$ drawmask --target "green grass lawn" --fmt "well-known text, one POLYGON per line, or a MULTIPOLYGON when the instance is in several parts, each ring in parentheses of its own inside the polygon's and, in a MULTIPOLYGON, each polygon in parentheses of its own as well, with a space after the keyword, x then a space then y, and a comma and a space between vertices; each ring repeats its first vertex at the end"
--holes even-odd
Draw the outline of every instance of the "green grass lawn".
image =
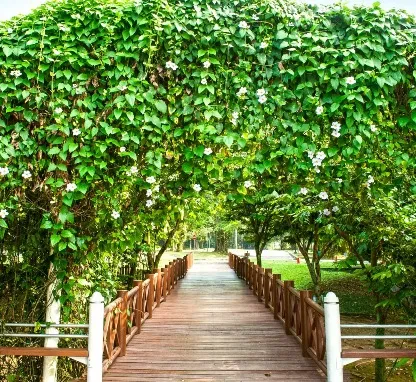
MULTIPOLYGON (((364 284, 360 281, 356 275, 338 270, 334 264, 330 263, 322 263, 322 292, 325 294, 330 291, 336 293, 340 300, 340 308, 342 314, 353 315, 359 315, 372 316, 374 313, 375 300, 368 291, 364 284)), ((313 289, 310 276, 306 264, 297 264, 293 262, 267 260, 261 265, 265 268, 272 268, 273 273, 280 273, 283 280, 294 280, 296 289, 313 289)))

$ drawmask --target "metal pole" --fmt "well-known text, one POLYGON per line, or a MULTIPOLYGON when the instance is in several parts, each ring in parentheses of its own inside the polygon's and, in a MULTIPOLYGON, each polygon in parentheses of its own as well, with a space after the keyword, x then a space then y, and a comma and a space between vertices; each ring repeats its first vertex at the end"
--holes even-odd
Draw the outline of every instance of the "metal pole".
POLYGON ((324 299, 325 330, 326 340, 327 377, 327 382, 343 382, 343 365, 341 357, 342 346, 341 341, 340 315, 339 304, 339 299, 333 292, 329 292, 324 299))
POLYGON ((235 249, 238 249, 238 232, 236 228, 235 231, 235 249))
POLYGON ((89 320, 88 356, 88 361, 87 382, 102 382, 102 365, 104 320, 104 299, 100 292, 94 292, 90 299, 89 320))

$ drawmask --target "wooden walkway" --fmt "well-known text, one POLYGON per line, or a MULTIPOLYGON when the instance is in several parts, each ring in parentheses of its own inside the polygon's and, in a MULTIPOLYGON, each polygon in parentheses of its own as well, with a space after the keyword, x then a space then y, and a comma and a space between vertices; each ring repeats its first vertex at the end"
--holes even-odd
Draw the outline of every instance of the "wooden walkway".
POLYGON ((175 288, 161 307, 153 312, 153 318, 144 324, 140 335, 134 337, 128 345, 126 357, 118 357, 105 374, 103 380, 107 382, 114 381, 204 381, 325 381, 324 377, 312 360, 301 356, 301 348, 293 336, 287 336, 281 323, 273 318, 273 314, 258 301, 242 280, 240 281, 225 261, 216 263, 196 262, 187 275, 175 288))

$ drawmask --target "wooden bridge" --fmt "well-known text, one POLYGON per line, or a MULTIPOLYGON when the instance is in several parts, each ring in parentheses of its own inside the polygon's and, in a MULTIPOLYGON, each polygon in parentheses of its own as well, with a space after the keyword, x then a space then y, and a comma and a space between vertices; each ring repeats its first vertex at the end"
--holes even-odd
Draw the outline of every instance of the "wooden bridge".
MULTIPOLYGON (((309 349, 315 352, 316 363, 311 357, 302 357, 302 349, 307 352, 308 348, 300 346, 299 336, 300 300, 292 300, 296 303, 289 309, 294 313, 290 325, 285 325, 285 308, 282 304, 284 297, 283 289, 284 285, 256 266, 249 267, 247 262, 240 261, 230 255, 229 265, 225 262, 211 263, 196 263, 184 279, 175 285, 176 274, 183 276, 185 272, 173 271, 178 265, 159 271, 159 278, 156 273, 144 282, 140 282, 131 292, 120 293, 120 298, 106 308, 105 343, 104 381, 301 381, 325 381, 324 375, 318 366, 323 367, 323 354, 316 355, 315 346, 319 352, 319 346, 312 333, 309 349), (123 304, 128 307, 127 311, 130 316, 123 317, 123 304), (124 340, 117 337, 117 333, 128 333, 124 340), (145 312, 141 320, 134 312, 145 312), (160 302, 164 300, 160 309, 153 310, 160 302), (273 289, 272 284, 282 287, 273 289), (233 272, 232 267, 236 270, 239 277, 233 272), (286 330, 295 334, 287 335, 286 330), (268 308, 275 310, 274 315, 268 308), (144 322, 151 315, 151 320, 144 322), (140 331, 140 335, 132 335, 140 331)), ((317 324, 312 320, 311 325, 317 324)))

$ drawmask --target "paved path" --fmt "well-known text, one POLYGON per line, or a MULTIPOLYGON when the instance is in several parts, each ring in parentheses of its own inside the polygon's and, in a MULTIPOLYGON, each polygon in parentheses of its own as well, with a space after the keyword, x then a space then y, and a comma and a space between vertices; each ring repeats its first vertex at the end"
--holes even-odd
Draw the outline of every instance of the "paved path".
POLYGON ((285 335, 282 324, 273 319, 273 314, 258 301, 247 287, 224 262, 210 263, 200 263, 196 262, 185 278, 178 284, 159 309, 154 310, 153 318, 145 323, 140 334, 134 337, 128 346, 126 357, 119 357, 104 376, 104 381, 136 381, 199 381, 203 382, 224 381, 228 382, 247 381, 325 381, 312 360, 301 357, 301 348, 293 337, 285 335))

